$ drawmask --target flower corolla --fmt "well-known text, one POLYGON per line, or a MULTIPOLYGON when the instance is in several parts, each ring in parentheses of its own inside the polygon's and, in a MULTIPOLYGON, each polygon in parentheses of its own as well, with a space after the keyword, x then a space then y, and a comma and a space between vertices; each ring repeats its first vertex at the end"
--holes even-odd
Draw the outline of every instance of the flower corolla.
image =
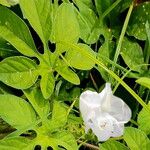
POLYGON ((97 137, 99 141, 105 141, 109 139, 111 137, 118 137, 122 135, 123 135, 124 128, 124 124, 128 122, 130 120, 131 116, 131 110, 128 106, 121 98, 114 96, 111 89, 111 85, 110 83, 106 83, 105 87, 102 91, 101 93, 93 92, 88 90, 82 93, 80 97, 80 100, 79 107, 85 126, 85 128, 86 134, 90 128, 97 137))

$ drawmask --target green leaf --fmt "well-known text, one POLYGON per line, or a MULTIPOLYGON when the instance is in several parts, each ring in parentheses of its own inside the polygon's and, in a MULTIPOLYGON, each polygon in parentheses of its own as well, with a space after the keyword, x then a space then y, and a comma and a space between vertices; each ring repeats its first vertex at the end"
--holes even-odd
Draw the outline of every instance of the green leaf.
POLYGON ((131 69, 135 71, 141 72, 141 69, 144 67, 138 65, 143 65, 144 63, 144 59, 142 49, 139 45, 138 43, 131 41, 130 41, 126 38, 124 38, 121 49, 121 55, 123 58, 125 62, 128 66, 131 69))
POLYGON ((0 4, 5 6, 10 7, 10 5, 7 0, 0 0, 0 4))
POLYGON ((132 127, 129 127, 125 128, 125 130, 124 139, 131 150, 149 150, 150 146, 149 148, 150 144, 150 141, 144 132, 138 129, 132 127))
POLYGON ((45 99, 49 98, 52 94, 54 90, 55 83, 55 79, 54 78, 53 73, 51 73, 43 72, 42 74, 42 78, 40 84, 43 95, 45 99))
POLYGON ((1 6, 0 7, 0 37, 1 37, 7 41, 11 44, 21 53, 28 56, 36 56, 37 52, 32 38, 28 28, 22 20, 11 11, 5 7, 1 6))
POLYGON ((67 120, 67 111, 65 107, 59 102, 58 102, 55 100, 53 107, 52 116, 51 120, 49 122, 49 128, 51 131, 56 130, 58 130, 58 128, 62 127, 66 124, 67 120))
POLYGON ((150 89, 150 78, 144 77, 142 77, 137 80, 136 81, 137 83, 150 89))
POLYGON ((24 93, 27 98, 32 105, 35 110, 37 113, 41 118, 42 119, 47 118, 48 115, 50 110, 50 105, 48 100, 47 102, 46 98, 45 100, 42 94, 40 89, 38 87, 34 87, 26 90, 23 90, 24 93))
POLYGON ((130 149, 121 143, 117 141, 108 141, 100 145, 100 149, 103 150, 128 150, 130 149))
POLYGON ((36 63, 30 59, 22 56, 16 56, 14 57, 10 57, 5 59, 1 62, 0 63, 0 81, 4 82, 6 84, 15 88, 21 89, 25 89, 28 88, 34 84, 37 79, 38 75, 38 71, 36 63))
POLYGON ((20 137, 16 138, 11 138, 0 140, 0 149, 3 150, 11 150, 9 149, 14 150, 33 150, 35 146, 34 142, 26 138, 20 137))
MULTIPOLYGON (((139 129, 145 132, 147 135, 150 134, 150 124, 149 119, 150 121, 150 116, 149 112, 148 112, 143 108, 138 115, 138 119, 139 129)), ((148 105, 149 109, 150 107, 150 102, 148 105)))
POLYGON ((70 82, 77 85, 80 84, 80 80, 76 73, 75 73, 70 69, 69 68, 66 63, 65 63, 61 60, 57 60, 56 66, 55 70, 65 79, 70 82))
POLYGON ((37 33, 40 37, 42 41, 45 45, 45 47, 47 43, 51 33, 51 23, 50 14, 51 16, 50 1, 48 0, 30 0, 30 4, 28 1, 29 0, 22 0, 19 2, 23 13, 30 23, 33 28, 37 33))
POLYGON ((137 7, 135 7, 132 13, 128 27, 127 31, 129 35, 133 36, 140 40, 146 40, 147 36, 146 35, 145 25, 147 21, 150 22, 150 2, 147 1, 147 2, 139 4, 137 7))
POLYGON ((88 39, 94 26, 96 21, 97 21, 97 17, 94 11, 86 5, 84 1, 79 0, 75 0, 75 2, 79 9, 78 14, 78 19, 80 30, 80 36, 87 44, 87 41, 89 45, 91 42, 92 41, 88 41, 88 39))
POLYGON ((66 131, 58 131, 60 132, 56 132, 50 135, 52 136, 48 137, 50 136, 42 136, 44 135, 37 136, 36 141, 37 144, 39 145, 40 142, 41 147, 47 149, 48 146, 50 146, 54 149, 52 150, 59 150, 63 149, 70 150, 77 150, 78 147, 77 146, 76 141, 73 136, 73 135, 66 131))
POLYGON ((104 0, 106 1, 100 0, 95 0, 95 3, 97 11, 100 17, 101 17, 103 13, 104 13, 106 9, 110 7, 111 3, 111 1, 109 0, 104 0))
POLYGON ((76 43, 78 41, 79 37, 79 27, 78 23, 74 9, 73 5, 72 4, 64 3, 62 4, 61 4, 57 10, 56 15, 56 17, 54 21, 53 28, 54 26, 53 31, 54 40, 57 44, 57 42, 64 41, 72 43, 76 43))
MULTIPOLYGON (((93 68, 95 64, 95 63, 82 53, 78 52, 77 54, 76 50, 72 49, 71 48, 68 52, 67 50, 67 57, 66 55, 68 63, 73 67, 78 69, 85 70, 89 70, 93 68)), ((79 43, 78 45, 77 43, 78 48, 79 48, 83 49, 89 53, 89 55, 91 55, 95 57, 96 57, 96 54, 88 45, 79 43)))
POLYGON ((23 99, 20 98, 13 95, 10 95, 6 94, 4 95, 0 95, 0 114, 1 118, 12 126, 17 129, 21 129, 32 124, 36 121, 36 115, 33 109, 28 102, 27 102, 23 99))
MULTIPOLYGON (((106 25, 103 25, 101 30, 101 34, 104 38, 104 42, 100 47, 98 51, 98 53, 97 58, 102 61, 103 61, 104 64, 108 67, 109 67, 109 63, 105 60, 108 59, 112 59, 113 57, 113 47, 114 49, 113 45, 114 43, 112 41, 112 33, 106 25)), ((98 68, 100 72, 102 77, 106 82, 109 81, 110 77, 108 73, 103 69, 99 66, 98 68)))
POLYGON ((78 148, 77 143, 73 135, 67 131, 60 131, 62 132, 58 132, 55 134, 54 135, 55 138, 60 140, 64 142, 65 144, 59 146, 61 146, 65 145, 63 146, 67 148, 69 146, 70 147, 71 147, 72 150, 77 150, 78 148), (65 146, 66 144, 67 146, 67 147, 65 146))
POLYGON ((16 49, 13 49, 15 48, 8 43, 8 42, 1 38, 0 39, 0 57, 4 58, 7 57, 14 56, 20 54, 16 49))

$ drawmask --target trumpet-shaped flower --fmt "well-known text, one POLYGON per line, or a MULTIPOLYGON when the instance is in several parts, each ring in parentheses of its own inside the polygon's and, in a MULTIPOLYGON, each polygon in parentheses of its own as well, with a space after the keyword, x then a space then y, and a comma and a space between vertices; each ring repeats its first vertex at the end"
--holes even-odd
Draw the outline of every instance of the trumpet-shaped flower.
POLYGON ((83 118, 85 126, 85 130, 87 134, 87 132, 90 128, 97 137, 99 141, 105 141, 111 137, 117 137, 123 135, 124 128, 124 124, 128 122, 130 120, 131 116, 131 111, 129 107, 127 105, 122 99, 117 97, 112 94, 111 85, 110 83, 106 83, 105 87, 102 91, 101 93, 94 92, 90 91, 89 90, 82 93, 80 97, 80 102, 79 106, 81 114, 83 118))

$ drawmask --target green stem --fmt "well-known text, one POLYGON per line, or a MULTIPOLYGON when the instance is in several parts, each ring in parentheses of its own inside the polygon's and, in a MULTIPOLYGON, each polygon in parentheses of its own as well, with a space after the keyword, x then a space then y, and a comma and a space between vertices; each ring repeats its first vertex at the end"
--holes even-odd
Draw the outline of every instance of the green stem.
MULTIPOLYGON (((102 18, 100 19, 104 19, 116 6, 122 1, 120 0, 115 1, 107 10, 106 8, 106 11, 102 14, 102 18)), ((101 22, 101 21, 100 20, 100 22, 101 22)))
MULTIPOLYGON (((116 63, 119 55, 120 53, 121 48, 124 36, 127 28, 130 17, 133 9, 133 1, 132 4, 131 4, 126 17, 123 27, 121 33, 118 44, 116 50, 114 58, 114 62, 116 63)), ((114 67, 113 70, 115 69, 114 67)))
MULTIPOLYGON (((123 80, 132 70, 131 69, 127 71, 121 78, 122 82, 123 80)), ((113 93, 115 93, 115 92, 119 86, 120 85, 119 81, 113 90, 113 93)))
POLYGON ((138 124, 135 120, 131 119, 130 122, 134 125, 138 126, 138 124))
POLYGON ((147 21, 145 26, 147 35, 147 40, 145 45, 144 52, 145 63, 148 63, 149 62, 150 54, 150 27, 148 21, 147 21))

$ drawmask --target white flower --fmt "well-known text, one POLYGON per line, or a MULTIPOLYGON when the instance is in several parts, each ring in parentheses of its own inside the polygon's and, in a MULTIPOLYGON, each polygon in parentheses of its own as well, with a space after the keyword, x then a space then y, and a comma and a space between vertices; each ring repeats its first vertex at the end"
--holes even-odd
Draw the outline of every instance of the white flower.
POLYGON ((106 83, 106 85, 104 89, 103 89, 101 93, 94 92, 90 91, 89 90, 82 93, 80 97, 80 102, 79 106, 81 114, 83 118, 85 124, 85 128, 86 134, 89 129, 92 129, 93 133, 97 136, 99 141, 105 141, 111 137, 117 137, 123 135, 124 128, 124 124, 128 122, 130 120, 131 116, 131 110, 123 100, 117 97, 112 94, 111 85, 110 83, 106 83))

